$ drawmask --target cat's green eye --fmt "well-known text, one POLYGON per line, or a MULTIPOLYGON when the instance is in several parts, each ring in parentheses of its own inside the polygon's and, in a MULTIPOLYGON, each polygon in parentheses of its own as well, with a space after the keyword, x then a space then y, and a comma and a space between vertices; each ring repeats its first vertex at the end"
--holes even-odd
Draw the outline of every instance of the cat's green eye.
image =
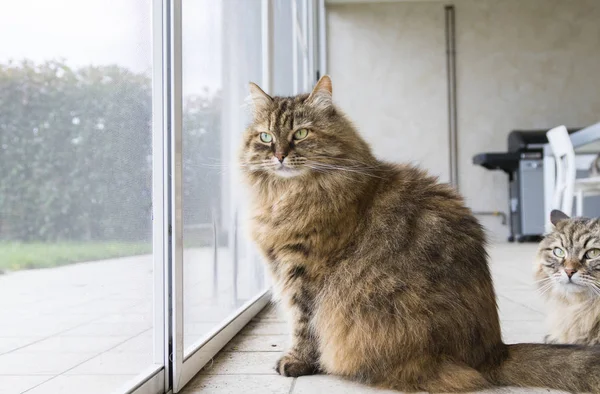
POLYGON ((308 130, 306 129, 300 129, 296 131, 293 136, 294 140, 301 140, 307 137, 308 133, 308 130))
POLYGON ((557 257, 561 258, 565 257, 565 252, 561 248, 557 247, 553 249, 553 254, 557 257))
POLYGON ((265 143, 269 143, 272 142, 273 138, 271 134, 263 132, 262 134, 261 132, 259 136, 261 141, 265 143))
POLYGON ((600 249, 599 249, 595 248, 597 249, 592 249, 587 251, 584 256, 587 259, 593 259, 599 257, 600 257, 600 249))

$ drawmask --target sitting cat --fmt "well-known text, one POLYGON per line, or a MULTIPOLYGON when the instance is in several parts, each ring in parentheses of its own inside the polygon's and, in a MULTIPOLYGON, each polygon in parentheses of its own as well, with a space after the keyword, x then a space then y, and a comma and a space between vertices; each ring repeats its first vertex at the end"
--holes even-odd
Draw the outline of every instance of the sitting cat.
MULTIPOLYGON (((384 388, 408 391, 450 392, 473 391, 493 386, 539 387, 600 393, 600 349, 580 346, 538 344, 503 344, 494 289, 488 263, 484 230, 455 189, 414 167, 376 160, 369 146, 346 116, 332 101, 331 80, 325 75, 311 93, 290 97, 271 97, 255 85, 251 85, 255 117, 241 139, 241 167, 248 185, 252 236, 262 251, 273 279, 275 295, 289 312, 292 324, 293 339, 290 350, 277 362, 276 371, 285 376, 297 376, 319 373, 335 374, 384 388)), ((403 130, 388 130, 389 136, 402 140, 403 130)))
POLYGON ((600 219, 570 218, 561 211, 555 210, 551 214, 551 221, 554 227, 552 232, 546 236, 540 245, 535 268, 537 283, 549 307, 549 332, 545 342, 588 345, 600 345, 600 219))

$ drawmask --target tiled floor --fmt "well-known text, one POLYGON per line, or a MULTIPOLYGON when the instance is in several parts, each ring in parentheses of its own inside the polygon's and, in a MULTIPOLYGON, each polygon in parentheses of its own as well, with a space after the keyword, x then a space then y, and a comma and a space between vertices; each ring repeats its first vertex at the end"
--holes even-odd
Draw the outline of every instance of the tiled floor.
MULTIPOLYGON (((119 388, 153 365, 153 264, 151 256, 133 257, 77 264, 51 269, 23 271, 0 275, 0 394, 108 394, 119 388)), ((257 291, 250 286, 240 282, 234 292, 232 268, 226 256, 220 255, 216 287, 213 282, 213 250, 197 248, 184 250, 184 344, 189 346, 208 332, 226 316, 257 291)), ((240 267, 240 277, 250 278, 257 272, 251 267, 240 267)))
POLYGON ((152 259, 148 256, 135 257, 72 265, 51 269, 15 272, 0 276, 0 394, 33 393, 108 393, 152 364, 152 259), (128 349, 128 344, 141 342, 147 346, 128 349), (118 357, 129 362, 117 362, 118 357), (115 370, 115 366, 128 366, 115 370))
MULTIPOLYGON (((234 393, 255 394, 358 394, 393 393, 388 391, 377 390, 331 376, 310 376, 293 379, 278 376, 273 369, 275 362, 281 355, 288 337, 287 326, 271 307, 257 317, 210 363, 186 387, 183 394, 229 394, 234 393)), ((536 245, 530 244, 498 244, 490 248, 492 270, 496 286, 505 341, 509 343, 520 342, 540 342, 544 334, 544 310, 543 305, 534 289, 532 275, 532 263, 535 255, 536 245)), ((550 393, 550 390, 538 389, 528 390, 524 389, 506 388, 486 392, 503 393, 550 393)))

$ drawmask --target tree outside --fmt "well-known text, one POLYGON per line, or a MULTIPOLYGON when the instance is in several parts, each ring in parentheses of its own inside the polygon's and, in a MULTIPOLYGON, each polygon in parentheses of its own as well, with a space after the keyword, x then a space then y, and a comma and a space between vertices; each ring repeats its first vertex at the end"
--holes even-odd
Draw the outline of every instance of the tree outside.
MULTIPOLYGON (((40 64, 24 61, 19 63, 0 64, 0 269, 34 268, 151 252, 152 143, 151 82, 149 77, 118 66, 87 67, 74 70, 59 60, 40 64)), ((184 208, 184 216, 191 221, 200 223, 213 215, 210 207, 219 200, 219 170, 207 170, 211 162, 219 162, 220 124, 220 98, 207 96, 186 97, 184 108, 184 174, 185 192, 194 197, 184 208)))

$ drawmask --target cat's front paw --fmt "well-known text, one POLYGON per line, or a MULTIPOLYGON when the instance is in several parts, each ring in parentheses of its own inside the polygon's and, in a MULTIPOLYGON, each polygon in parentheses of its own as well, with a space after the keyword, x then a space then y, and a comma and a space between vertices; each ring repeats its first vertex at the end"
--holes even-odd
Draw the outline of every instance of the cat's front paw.
POLYGON ((295 356, 291 354, 286 354, 278 360, 276 364, 275 369, 280 375, 288 377, 296 377, 306 375, 310 375, 318 373, 318 369, 315 365, 299 359, 295 356))

